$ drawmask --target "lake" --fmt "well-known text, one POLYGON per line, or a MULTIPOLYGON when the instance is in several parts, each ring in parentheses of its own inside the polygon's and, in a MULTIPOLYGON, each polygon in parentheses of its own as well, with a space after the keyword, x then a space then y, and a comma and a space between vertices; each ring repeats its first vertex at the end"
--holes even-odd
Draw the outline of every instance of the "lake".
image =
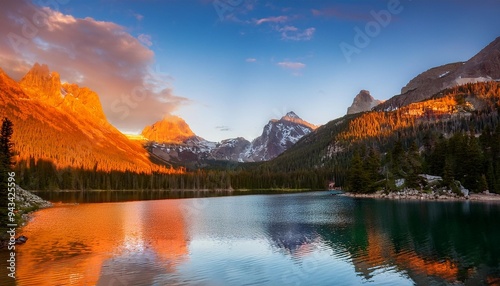
POLYGON ((29 238, 27 243, 18 247, 18 285, 263 285, 445 285, 500 285, 500 204, 475 202, 432 202, 359 199, 330 195, 328 191, 290 194, 238 196, 63 205, 35 212, 33 220, 19 232, 29 238))

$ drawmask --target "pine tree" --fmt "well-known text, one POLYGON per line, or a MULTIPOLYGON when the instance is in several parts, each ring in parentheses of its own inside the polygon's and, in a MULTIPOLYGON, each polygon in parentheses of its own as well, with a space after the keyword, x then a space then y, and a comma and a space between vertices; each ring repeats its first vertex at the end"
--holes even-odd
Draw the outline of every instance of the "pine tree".
POLYGON ((403 157, 404 153, 402 142, 399 138, 397 142, 396 142, 392 151, 392 157, 393 161, 392 163, 393 173, 395 173, 397 174, 401 172, 401 161, 403 157))
POLYGON ((366 160, 365 161, 364 168, 366 171, 367 175, 369 179, 369 192, 375 192, 376 190, 376 183, 380 180, 380 176, 381 162, 380 155, 374 148, 370 148, 368 152, 368 156, 366 160))
POLYGON ((1 168, 5 168, 6 170, 10 170, 13 164, 12 157, 13 159, 13 153, 12 149, 14 144, 10 141, 13 133, 13 124, 8 118, 4 118, 2 122, 1 132, 0 137, 0 162, 1 168))
POLYGON ((364 167, 363 161, 358 151, 356 151, 353 156, 348 174, 347 185, 347 189, 352 192, 364 193, 369 191, 370 180, 369 176, 364 167))
POLYGON ((470 136, 467 141, 467 144, 465 150, 465 156, 463 159, 462 163, 467 170, 463 183, 466 188, 470 189, 475 191, 479 189, 479 182, 483 173, 482 154, 478 140, 474 136, 470 136))
POLYGON ((418 148, 415 142, 413 142, 406 156, 407 168, 405 171, 406 173, 405 181, 406 179, 406 185, 411 188, 415 188, 419 186, 419 173, 421 172, 422 164, 418 148))
POLYGON ((486 178, 487 177, 483 174, 480 178, 478 185, 478 190, 479 192, 483 192, 487 190, 489 190, 488 185, 486 178))
POLYGON ((12 169, 13 161, 12 162, 13 153, 12 149, 14 144, 11 141, 11 137, 13 133, 13 124, 8 118, 4 118, 2 122, 0 137, 0 224, 3 228, 7 222, 8 191, 8 183, 9 173, 12 169))
POLYGON ((454 179, 455 181, 453 170, 453 163, 451 157, 447 157, 445 160, 443 174, 443 184, 448 187, 453 187, 454 185, 454 179))

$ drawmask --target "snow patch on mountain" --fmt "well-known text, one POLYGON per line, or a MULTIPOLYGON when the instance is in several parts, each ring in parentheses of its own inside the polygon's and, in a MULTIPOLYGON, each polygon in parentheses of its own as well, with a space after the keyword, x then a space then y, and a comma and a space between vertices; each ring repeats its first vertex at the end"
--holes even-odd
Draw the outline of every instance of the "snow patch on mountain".
POLYGON ((208 141, 198 136, 193 136, 185 140, 181 143, 174 142, 161 144, 155 143, 150 144, 150 152, 170 162, 174 161, 181 163, 186 161, 215 160, 221 160, 243 162, 251 162, 266 161, 276 157, 299 141, 304 136, 310 133, 318 127, 303 120, 293 112, 289 112, 280 119, 272 119, 264 126, 262 134, 251 142, 241 137, 228 139, 217 142, 208 141))

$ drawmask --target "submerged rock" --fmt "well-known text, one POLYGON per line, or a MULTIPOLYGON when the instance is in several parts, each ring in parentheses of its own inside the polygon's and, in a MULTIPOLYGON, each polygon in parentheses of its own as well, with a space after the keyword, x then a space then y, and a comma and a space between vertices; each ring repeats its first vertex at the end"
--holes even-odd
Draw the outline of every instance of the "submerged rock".
POLYGON ((22 235, 15 240, 16 244, 22 244, 27 243, 25 242, 29 239, 26 236, 22 235))

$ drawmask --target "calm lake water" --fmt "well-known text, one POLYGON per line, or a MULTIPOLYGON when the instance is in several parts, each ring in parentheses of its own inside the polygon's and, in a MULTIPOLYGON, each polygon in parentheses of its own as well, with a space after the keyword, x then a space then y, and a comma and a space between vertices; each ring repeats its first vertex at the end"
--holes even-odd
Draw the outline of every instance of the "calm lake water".
POLYGON ((18 285, 256 285, 445 285, 500 285, 500 204, 469 202, 402 202, 367 199, 356 199, 329 195, 328 191, 280 195, 261 195, 108 203, 65 205, 39 211, 21 233, 29 238, 26 244, 18 247, 18 285))

